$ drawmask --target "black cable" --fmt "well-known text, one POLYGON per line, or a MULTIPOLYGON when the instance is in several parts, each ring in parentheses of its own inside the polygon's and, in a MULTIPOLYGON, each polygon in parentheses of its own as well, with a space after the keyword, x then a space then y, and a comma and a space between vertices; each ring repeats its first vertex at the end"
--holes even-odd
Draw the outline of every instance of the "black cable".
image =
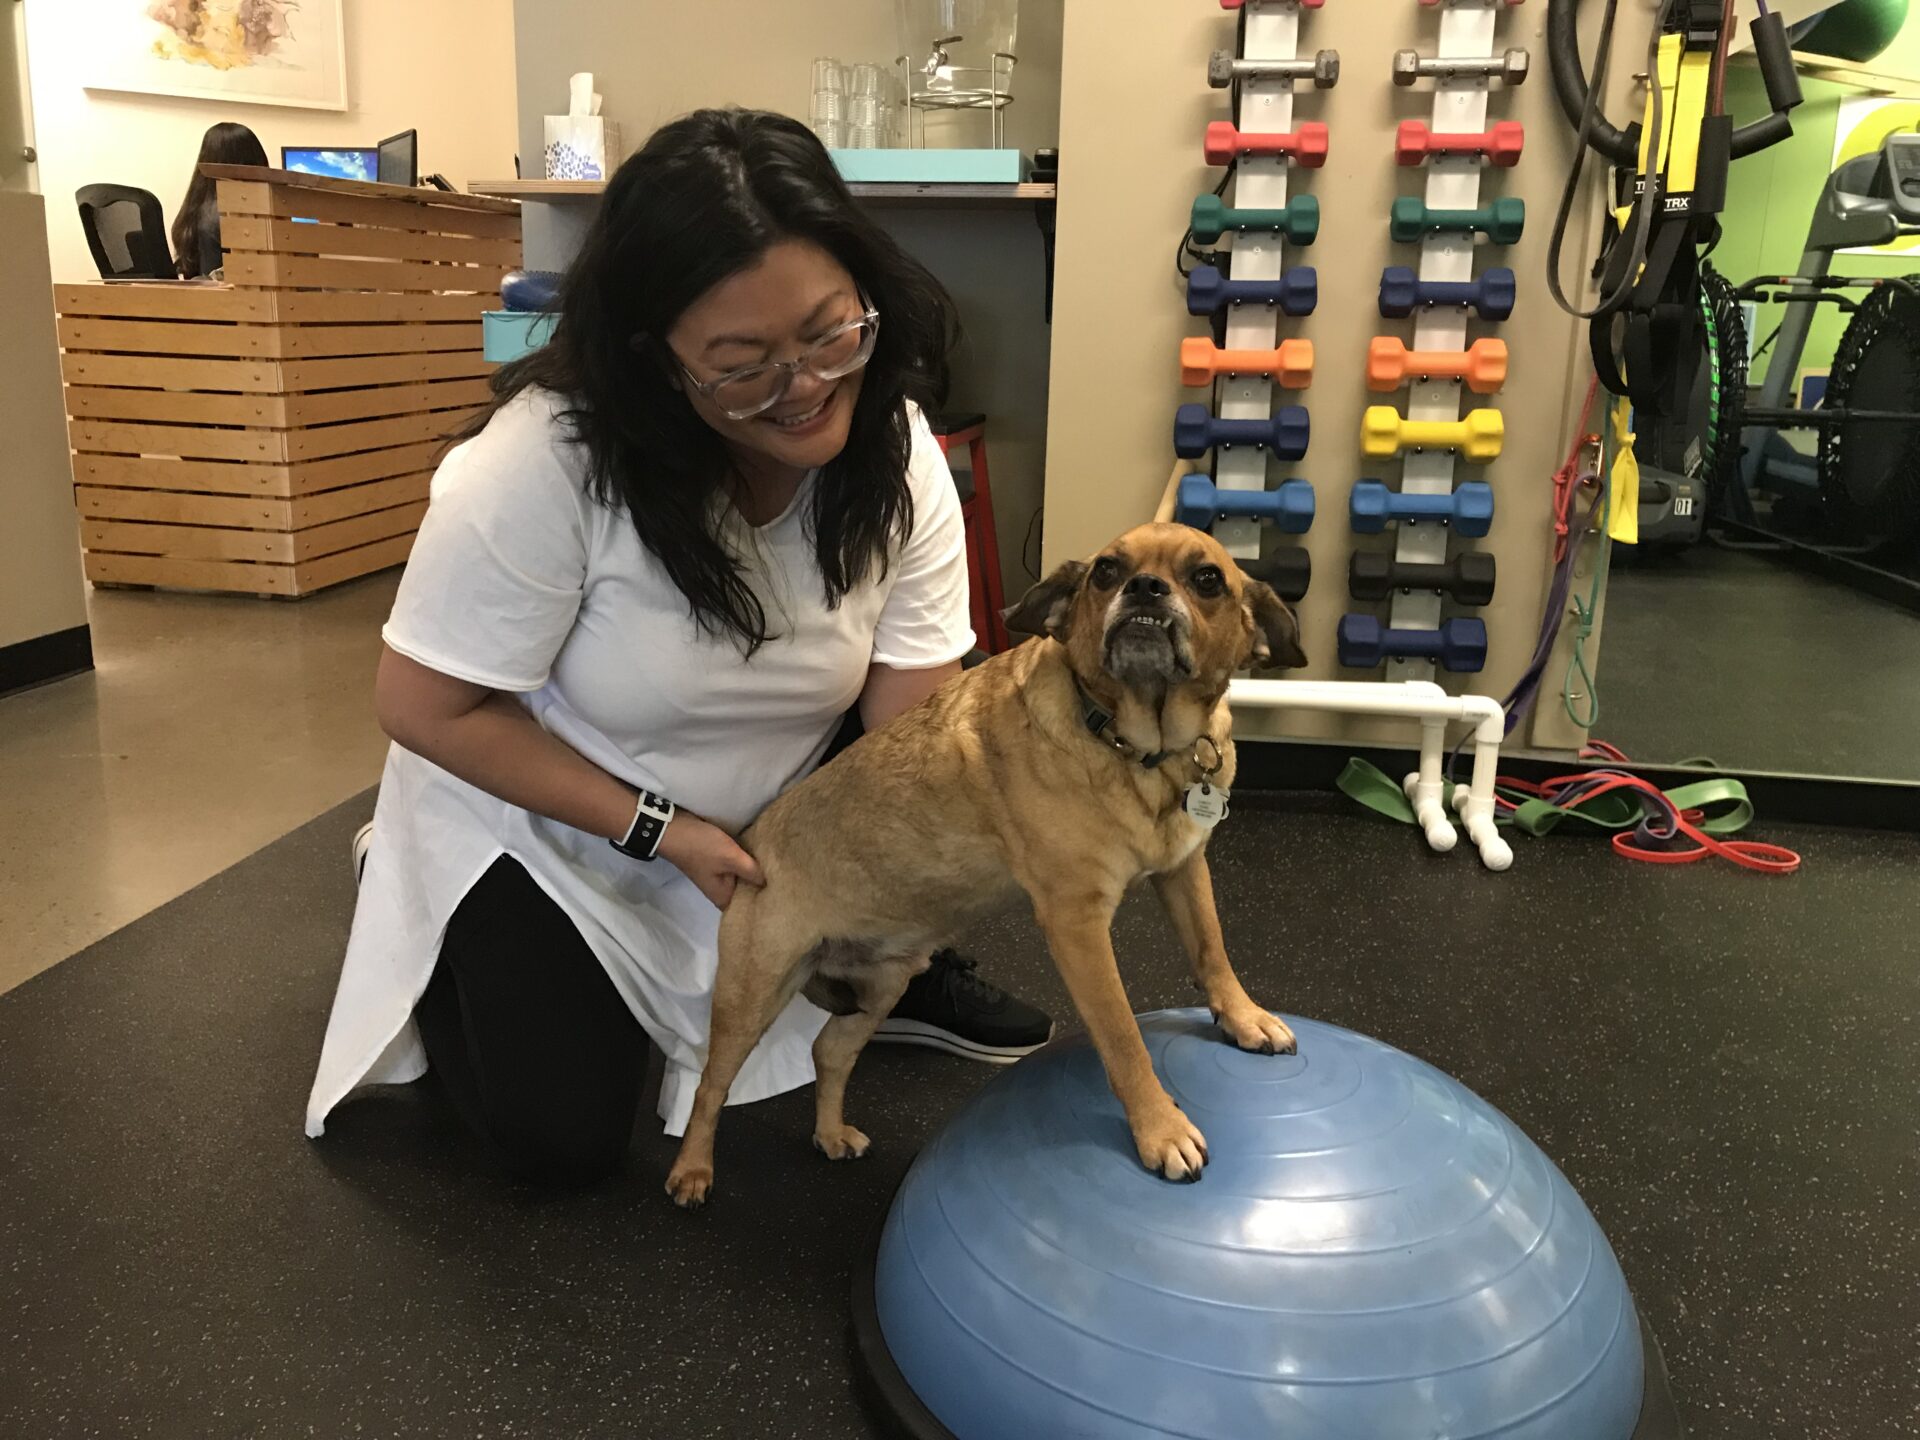
MULTIPOLYGON (((1184 281, 1192 272, 1183 262, 1190 257, 1204 264, 1218 265, 1224 253, 1218 250, 1201 250, 1194 247, 1191 227, 1187 227, 1176 247, 1175 267, 1177 276, 1184 281)), ((1237 171, 1237 158, 1228 164, 1221 179, 1212 192, 1217 197, 1222 196, 1237 171)))
POLYGON ((1615 293, 1601 296, 1592 310, 1581 310, 1568 298, 1561 280, 1564 248, 1589 149, 1600 149, 1598 127, 1606 124, 1600 113, 1600 97, 1606 84, 1619 0, 1607 0, 1593 78, 1587 90, 1577 126, 1575 156, 1555 219, 1547 260, 1549 289, 1558 307, 1576 319, 1594 320, 1612 313, 1626 303, 1638 282, 1649 251, 1654 215, 1659 204, 1658 177, 1664 169, 1665 92, 1660 82, 1659 53, 1665 28, 1675 0, 1664 0, 1651 26, 1647 71, 1651 88, 1652 141, 1647 149, 1649 160, 1642 202, 1634 206, 1629 232, 1618 243, 1629 244, 1629 259, 1615 293))

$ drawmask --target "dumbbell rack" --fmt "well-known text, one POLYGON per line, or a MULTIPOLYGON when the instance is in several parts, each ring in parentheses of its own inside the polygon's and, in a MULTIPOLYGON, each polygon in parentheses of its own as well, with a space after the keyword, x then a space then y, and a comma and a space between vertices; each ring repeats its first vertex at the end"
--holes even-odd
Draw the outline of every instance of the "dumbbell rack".
MULTIPOLYGON (((1215 382, 1217 412, 1211 417, 1185 406, 1175 425, 1176 450, 1186 460, 1213 449, 1213 480, 1191 475, 1181 482, 1173 512, 1186 522, 1210 528, 1234 556, 1252 567, 1261 554, 1261 524, 1300 534, 1312 521, 1312 489, 1296 478, 1268 492, 1269 459, 1297 459, 1306 451, 1306 416, 1295 408, 1275 410, 1275 381, 1300 389, 1313 367, 1305 342, 1279 340, 1281 316, 1312 313, 1318 290, 1311 271, 1285 268, 1283 233, 1301 228, 1288 192, 1290 164, 1318 164, 1326 154, 1324 127, 1294 129, 1293 84, 1300 77, 1326 89, 1338 80, 1339 58, 1326 50, 1303 62, 1298 51, 1301 10, 1321 8, 1325 0, 1218 0, 1223 9, 1243 12, 1240 57, 1215 55, 1208 74, 1215 87, 1237 79, 1239 101, 1232 125, 1210 125, 1205 152, 1211 164, 1237 155, 1230 211, 1268 213, 1271 225, 1241 228, 1233 243, 1230 281, 1210 272, 1189 288, 1189 312, 1212 314, 1211 295, 1266 291, 1271 300, 1225 298, 1224 351, 1272 357, 1263 374, 1222 365, 1210 339, 1191 339, 1182 346, 1183 383, 1215 382), (1261 73, 1276 62, 1286 73, 1261 73)), ((1236 708, 1408 717, 1421 723, 1419 768, 1404 783, 1430 848, 1448 852, 1458 841, 1444 804, 1444 742, 1448 723, 1472 724, 1472 781, 1454 791, 1454 805, 1485 866, 1498 872, 1512 864, 1512 850, 1496 830, 1494 785, 1504 733, 1504 711, 1490 696, 1449 695, 1429 679, 1403 677, 1408 683, 1233 680, 1229 695, 1236 708)), ((1430 205, 1477 204, 1478 162, 1437 160, 1430 205)), ((1461 243, 1429 240, 1421 278, 1472 280, 1472 233, 1461 243)), ((1460 385, 1417 379, 1410 419, 1458 422, 1460 385)), ((1408 457, 1411 494, 1452 494, 1452 458, 1422 453, 1408 457)), ((1423 319, 1416 327, 1415 350, 1467 351, 1464 305, 1459 318, 1423 319)), ((1447 563, 1445 528, 1406 524, 1402 531, 1438 531, 1438 549, 1403 532, 1398 560, 1436 566, 1447 563)), ((1466 101, 1457 114, 1436 100, 1435 134, 1453 134, 1464 120, 1485 120, 1484 85, 1476 117, 1466 101)), ((1483 26, 1443 28, 1443 40, 1491 42, 1491 13, 1483 26)), ((1487 352, 1464 354, 1457 367, 1463 382, 1487 374, 1487 352)), ((1462 579, 1490 591, 1491 575, 1477 568, 1462 579)), ((1219 217, 1221 206, 1204 196, 1194 216, 1219 217)), ((1426 629, 1439 626, 1438 594, 1426 612, 1426 629)), ((1462 0, 1462 18, 1488 0, 1462 0)))
MULTIPOLYGON (((1425 73, 1434 79, 1432 121, 1403 123, 1396 141, 1396 160, 1403 165, 1426 163, 1425 212, 1479 211, 1484 166, 1517 164, 1524 136, 1516 121, 1488 126, 1489 94, 1494 72, 1513 84, 1526 76, 1523 52, 1495 53, 1499 12, 1514 0, 1421 0, 1422 5, 1438 8, 1438 45, 1432 62, 1415 61, 1413 74, 1400 73, 1405 62, 1397 58, 1395 80, 1402 84, 1425 73)), ((1504 342, 1468 343, 1470 306, 1416 304, 1411 350, 1415 356, 1459 355, 1457 374, 1440 373, 1451 366, 1437 365, 1411 379, 1403 434, 1415 434, 1430 426, 1449 427, 1431 434, 1473 436, 1486 449, 1499 450, 1498 411, 1479 416, 1480 432, 1450 430, 1462 422, 1463 391, 1494 394, 1505 379, 1507 356, 1504 342), (1471 383, 1477 350, 1487 384, 1471 383)), ((1476 231, 1441 229, 1424 235, 1418 270, 1420 285, 1471 285, 1475 277, 1476 231)), ((1460 445, 1412 445, 1403 461, 1400 494, 1406 497, 1453 497, 1460 445)), ((1430 519, 1399 524, 1393 560, 1414 575, 1446 573, 1454 526, 1430 519)), ((1387 633, 1442 632, 1444 590, 1407 585, 1392 599, 1387 633)), ((1454 669, 1479 669, 1471 657, 1486 653, 1484 622, 1476 618, 1453 621, 1441 635, 1454 669)), ((1388 656, 1387 679, 1428 680, 1435 674, 1435 659, 1416 655, 1388 656)), ((1383 361, 1394 344, 1375 344, 1373 359, 1383 361)), ((1524 220, 1518 201, 1505 203, 1524 220)), ((1403 199, 1395 214, 1414 208, 1403 199)))
MULTIPOLYGON (((1295 135, 1294 75, 1255 73, 1237 76, 1238 103, 1232 124, 1241 144, 1260 145, 1259 138, 1295 135)), ((1239 61, 1298 63, 1301 9, 1318 9, 1324 0, 1255 0, 1244 7, 1239 61)), ((1239 153, 1230 194, 1233 209, 1289 212, 1292 153, 1239 153)), ((1222 421, 1268 422, 1274 411, 1277 376, 1228 373, 1216 381, 1216 416, 1222 421)), ((1280 229, 1237 232, 1232 249, 1232 282, 1280 283, 1285 272, 1285 243, 1280 229)), ((1279 307, 1257 303, 1231 303, 1226 307, 1225 351, 1277 352, 1281 344, 1279 307)), ((1237 444, 1216 447, 1214 481, 1221 491, 1267 491, 1270 449, 1237 444)), ((1261 522, 1254 518, 1222 518, 1213 531, 1236 560, 1258 561, 1262 546, 1261 522)), ((1223 158, 1216 129, 1209 158, 1223 158)), ((1306 378, 1311 379, 1311 350, 1303 350, 1306 378)), ((1323 139, 1320 151, 1299 163, 1317 163, 1325 154, 1323 139)), ((1241 9, 1240 0, 1222 0, 1223 9, 1241 9)))

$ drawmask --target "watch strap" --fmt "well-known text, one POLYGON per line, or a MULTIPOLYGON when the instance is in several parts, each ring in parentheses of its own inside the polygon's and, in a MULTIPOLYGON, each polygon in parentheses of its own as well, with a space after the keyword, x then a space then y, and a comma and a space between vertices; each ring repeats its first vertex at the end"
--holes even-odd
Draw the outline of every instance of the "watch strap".
POLYGON ((625 836, 608 842, 618 851, 640 861, 651 861, 657 857, 661 840, 676 811, 673 801, 641 789, 637 794, 634 818, 625 836))

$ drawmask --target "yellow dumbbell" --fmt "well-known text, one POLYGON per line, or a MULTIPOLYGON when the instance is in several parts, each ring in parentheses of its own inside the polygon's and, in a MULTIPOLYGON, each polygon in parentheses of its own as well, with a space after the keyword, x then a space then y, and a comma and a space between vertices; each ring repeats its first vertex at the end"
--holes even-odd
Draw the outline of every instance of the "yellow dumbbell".
POLYGON ((1487 464, 1499 457, 1503 447, 1504 424, 1501 412, 1488 408, 1475 409, 1458 422, 1425 422, 1405 420, 1392 406, 1368 407, 1363 418, 1363 453, 1371 457, 1389 458, 1407 449, 1453 449, 1471 464, 1487 464))

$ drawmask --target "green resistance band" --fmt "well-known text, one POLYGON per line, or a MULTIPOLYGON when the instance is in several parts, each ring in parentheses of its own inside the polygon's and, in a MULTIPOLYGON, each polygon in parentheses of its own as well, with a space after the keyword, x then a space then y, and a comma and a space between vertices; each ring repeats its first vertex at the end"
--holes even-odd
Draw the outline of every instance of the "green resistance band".
MULTIPOLYGON (((1628 792, 1617 791, 1598 796, 1572 807, 1562 807, 1521 792, 1501 790, 1519 809, 1498 817, 1498 824, 1511 825, 1530 836, 1546 836, 1565 819, 1577 820, 1607 831, 1627 830, 1641 823, 1644 811, 1628 792)), ((1699 828, 1708 835, 1719 837, 1737 834, 1751 823, 1755 810, 1742 783, 1732 778, 1716 777, 1665 791, 1666 799, 1680 811, 1699 811, 1705 814, 1699 828)), ((1357 757, 1350 759, 1336 783, 1347 797, 1386 817, 1405 824, 1416 824, 1414 811, 1401 786, 1371 763, 1357 757)), ((1455 786, 1449 782, 1445 799, 1450 807, 1455 786)))

